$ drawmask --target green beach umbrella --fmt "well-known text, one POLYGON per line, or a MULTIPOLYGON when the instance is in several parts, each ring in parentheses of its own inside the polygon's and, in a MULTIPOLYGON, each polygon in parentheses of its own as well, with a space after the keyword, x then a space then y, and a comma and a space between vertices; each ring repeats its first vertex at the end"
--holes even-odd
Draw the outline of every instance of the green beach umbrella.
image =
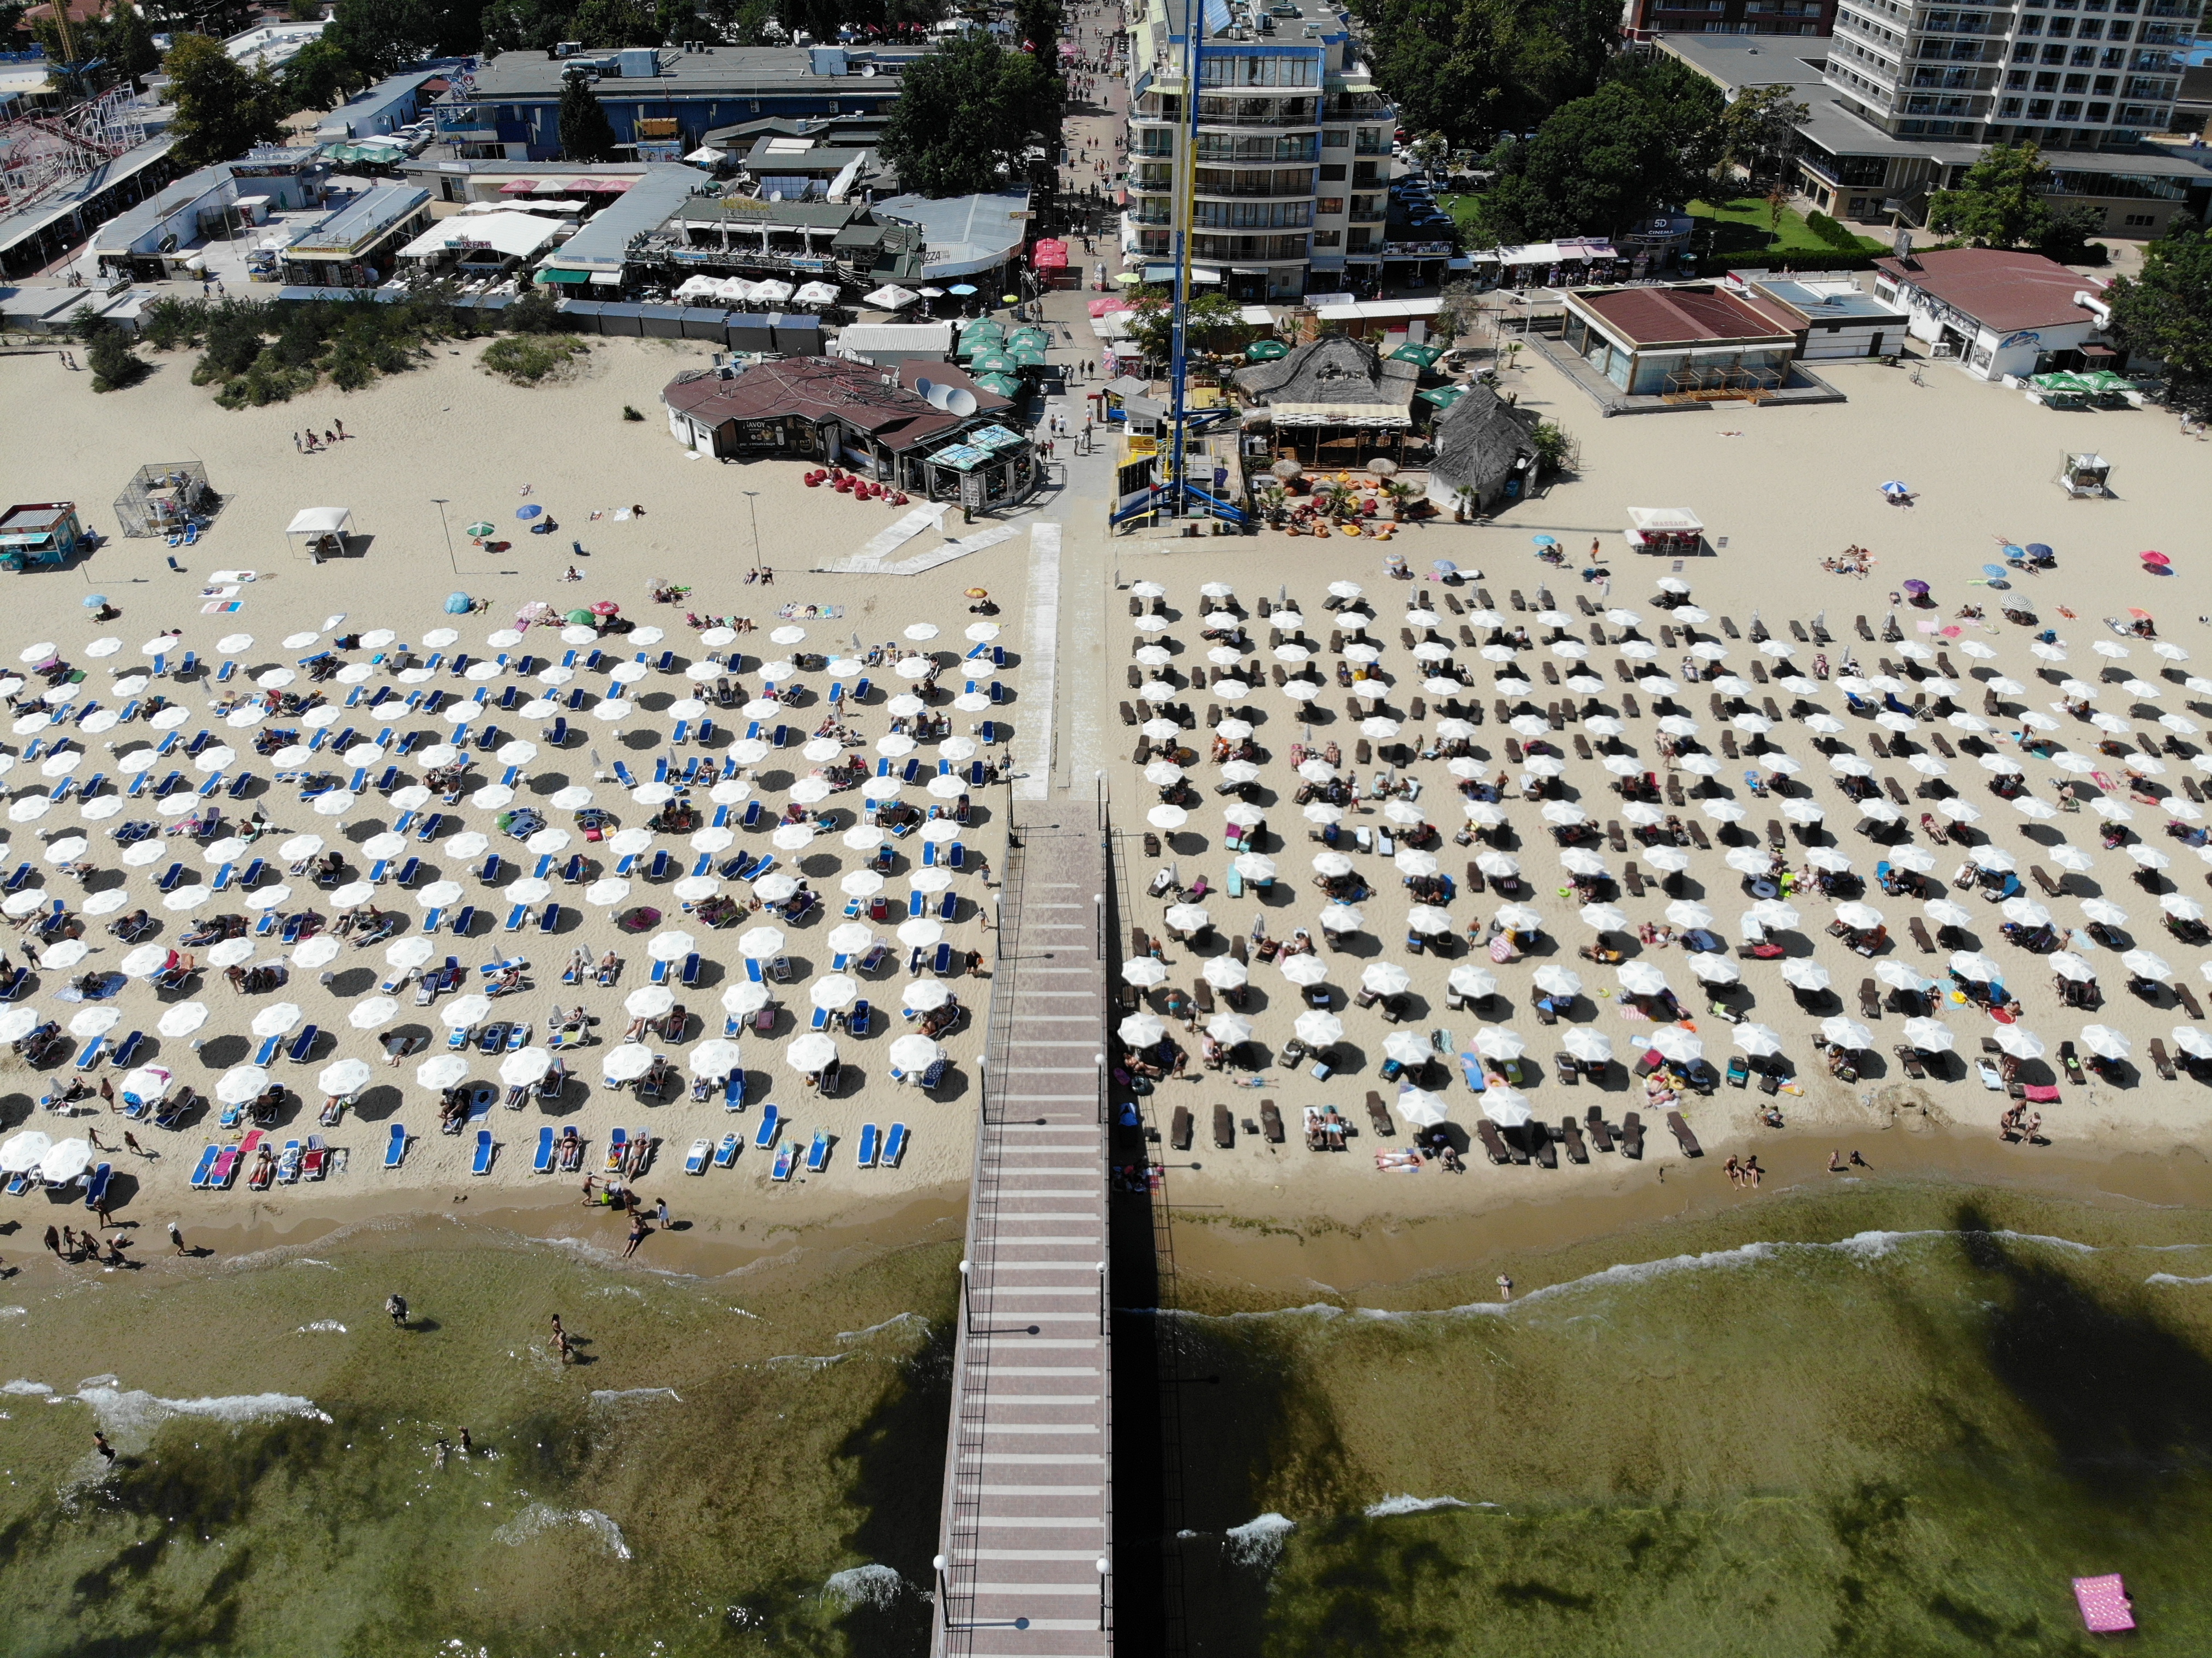
POLYGON ((1390 355, 1392 360, 1413 362, 1424 367, 1432 367, 1443 353, 1440 349, 1429 345, 1408 343, 1395 349, 1390 355))
POLYGON ((568 623, 589 626, 596 624, 596 618, 588 609, 579 608, 568 612, 564 619, 568 623))
POLYGON ((1431 388, 1419 392, 1415 394, 1418 398, 1431 404, 1439 409, 1447 409, 1465 395, 1468 388, 1454 386, 1431 388))
POLYGON ((1253 343, 1246 348, 1245 354, 1249 360, 1255 362, 1279 360, 1289 355, 1289 348, 1279 341, 1262 340, 1253 343))
POLYGON ((1042 330, 1033 327, 1025 327, 1007 337, 1006 343, 1009 348, 1018 348, 1026 345, 1032 345, 1039 349, 1048 349, 1051 339, 1042 330))
POLYGON ((992 350, 980 353, 974 357, 971 365, 972 371, 981 374, 1011 374, 1018 372, 1020 366, 1015 357, 1000 350, 992 350))
POLYGON ((1003 374, 988 374, 978 376, 975 382, 978 387, 1002 397, 1016 398, 1021 395, 1022 389, 1019 381, 1003 374))
POLYGON ((1016 365, 1023 368, 1044 367, 1048 360, 1044 349, 1038 346, 1024 345, 1014 349, 1011 354, 1016 365))
POLYGON ((464 533, 472 537, 478 537, 493 534, 495 527, 489 522, 481 520, 466 527, 464 533))

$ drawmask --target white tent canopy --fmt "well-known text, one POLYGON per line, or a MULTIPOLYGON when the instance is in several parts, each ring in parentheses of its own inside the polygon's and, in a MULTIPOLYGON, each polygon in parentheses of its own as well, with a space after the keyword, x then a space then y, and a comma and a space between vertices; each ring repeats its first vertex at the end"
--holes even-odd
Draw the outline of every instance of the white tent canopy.
POLYGON ((354 531, 350 508, 340 507, 316 507, 300 509, 285 531, 294 551, 318 558, 343 553, 344 539, 354 531))
POLYGON ((400 249, 399 257, 404 259, 428 259, 454 249, 465 252, 481 247, 508 258, 526 258, 550 246, 560 228, 558 222, 532 212, 510 210, 471 216, 464 225, 441 220, 400 249))

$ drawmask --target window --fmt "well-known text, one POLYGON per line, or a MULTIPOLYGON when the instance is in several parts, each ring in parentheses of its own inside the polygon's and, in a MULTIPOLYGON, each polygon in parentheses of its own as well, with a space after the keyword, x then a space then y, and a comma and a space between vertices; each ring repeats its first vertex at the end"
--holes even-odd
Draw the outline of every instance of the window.
POLYGON ((2124 228, 2149 228, 2155 224, 2154 216, 2148 214, 2125 215, 2122 222, 2124 228))
POLYGON ((2034 78, 2034 90, 2042 93, 2056 93, 2058 89, 2059 76, 2046 72, 2038 74, 2034 78))
POLYGON ((1342 233, 1335 229, 1317 230, 1314 236, 1314 245, 1317 247, 1334 247, 1340 245, 1342 233))
POLYGON ((2073 122, 2081 119, 2081 103, 2073 100, 2063 100, 2057 106, 2056 118, 2063 122, 2073 122))
POLYGON ((1324 216, 1341 215, 1345 210, 1345 199, 1340 197, 1324 197, 1317 199, 1315 205, 1316 213, 1324 216))
POLYGON ((1346 167, 1342 164, 1329 165, 1325 163, 1319 169, 1322 182, 1344 183, 1346 178, 1346 167))
POLYGON ((1345 149, 1350 147, 1351 135, 1348 130, 1325 130, 1322 137, 1323 147, 1329 149, 1345 149))
POLYGON ((2111 105, 2102 102, 2093 102, 2087 106, 2086 118, 2090 125, 2102 125, 2109 123, 2111 105))
POLYGON ((1319 85, 1319 63, 1317 55, 1231 55, 1218 51, 1207 53, 1201 63, 1201 85, 1206 87, 1312 87, 1319 85))
POLYGON ((2080 94, 2087 93, 2089 78, 2087 75, 2069 74, 2064 77, 2063 90, 2068 94, 2080 94))

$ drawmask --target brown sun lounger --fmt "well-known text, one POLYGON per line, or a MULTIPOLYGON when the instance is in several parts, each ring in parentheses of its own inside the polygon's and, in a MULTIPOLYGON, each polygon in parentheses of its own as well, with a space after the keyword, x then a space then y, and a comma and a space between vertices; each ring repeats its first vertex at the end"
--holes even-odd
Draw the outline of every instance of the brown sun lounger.
POLYGON ((1559 1167, 1557 1147, 1552 1134, 1541 1121, 1532 1121, 1528 1126, 1528 1132, 1535 1139, 1534 1156, 1536 1162, 1547 1169, 1555 1169, 1559 1167))
POLYGON ((1233 1149, 1235 1139, 1235 1126, 1231 1114, 1225 1104, 1216 1104, 1212 1108, 1212 1123, 1213 1142, 1217 1149, 1233 1149))
POLYGON ((1923 1081, 1926 1077, 1925 1066, 1917 1050, 1908 1044, 1893 1045, 1893 1050, 1910 1078, 1923 1081))
POLYGON ((1393 1137, 1397 1132, 1380 1095, 1371 1090, 1366 1093, 1365 1102, 1372 1129, 1379 1137, 1393 1137))
POLYGON ((1188 1107, 1177 1106, 1173 1112, 1170 1130, 1170 1146, 1174 1151, 1185 1151, 1190 1150, 1193 1141, 1194 1126, 1192 1114, 1188 1107))
POLYGON ((1512 1159, 1495 1123, 1486 1117, 1478 1120, 1475 1127, 1476 1133, 1491 1163, 1495 1165, 1504 1165, 1510 1163, 1512 1159))
POLYGON ((1640 1160, 1643 1155, 1644 1132, 1639 1112, 1629 1111, 1624 1114, 1620 1134, 1622 1154, 1628 1157, 1640 1160))
POLYGON ((1570 1160, 1576 1164, 1587 1164, 1589 1160, 1589 1152, 1584 1142, 1580 1127, 1573 1117, 1570 1116, 1562 1119, 1561 1132, 1570 1160))
POLYGON ((1690 1127, 1679 1111, 1669 1111, 1667 1114, 1667 1124, 1685 1155, 1692 1157, 1702 1157, 1702 1149, 1690 1127))
POLYGON ((1612 1131, 1604 1121, 1601 1107, 1595 1105, 1589 1108, 1585 1116, 1585 1125, 1590 1139, 1600 1152, 1610 1152, 1615 1148, 1612 1131))
POLYGON ((1862 1017, 1870 1021, 1880 1019, 1881 1009, 1876 981, 1871 978, 1862 979, 1858 993, 1862 1017))
POLYGON ((1285 1143, 1285 1129, 1279 1110, 1273 1100, 1262 1100, 1260 1113, 1265 1139, 1268 1143, 1279 1145, 1285 1143))

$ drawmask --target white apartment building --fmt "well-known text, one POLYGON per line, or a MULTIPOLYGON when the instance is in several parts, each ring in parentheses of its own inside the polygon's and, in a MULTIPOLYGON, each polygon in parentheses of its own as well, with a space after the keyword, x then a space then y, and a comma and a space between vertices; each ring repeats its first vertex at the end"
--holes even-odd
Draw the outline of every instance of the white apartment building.
POLYGON ((1987 4, 1956 0, 1840 0, 1823 77, 1845 110, 1896 137, 1974 143, 2037 142, 2047 150, 2126 148, 2167 128, 2195 28, 2197 0, 2020 0, 1987 4))
MULTIPOLYGON (((1324 0, 1193 0, 1202 10, 1193 255, 1196 281, 1221 283, 1231 296, 1252 301, 1343 289, 1394 255, 1385 240, 1396 113, 1376 87, 1346 14, 1324 0)), ((1121 234, 1125 265, 1159 282, 1171 277, 1175 161, 1188 136, 1185 82, 1185 0, 1149 0, 1132 28, 1131 174, 1121 234)))

